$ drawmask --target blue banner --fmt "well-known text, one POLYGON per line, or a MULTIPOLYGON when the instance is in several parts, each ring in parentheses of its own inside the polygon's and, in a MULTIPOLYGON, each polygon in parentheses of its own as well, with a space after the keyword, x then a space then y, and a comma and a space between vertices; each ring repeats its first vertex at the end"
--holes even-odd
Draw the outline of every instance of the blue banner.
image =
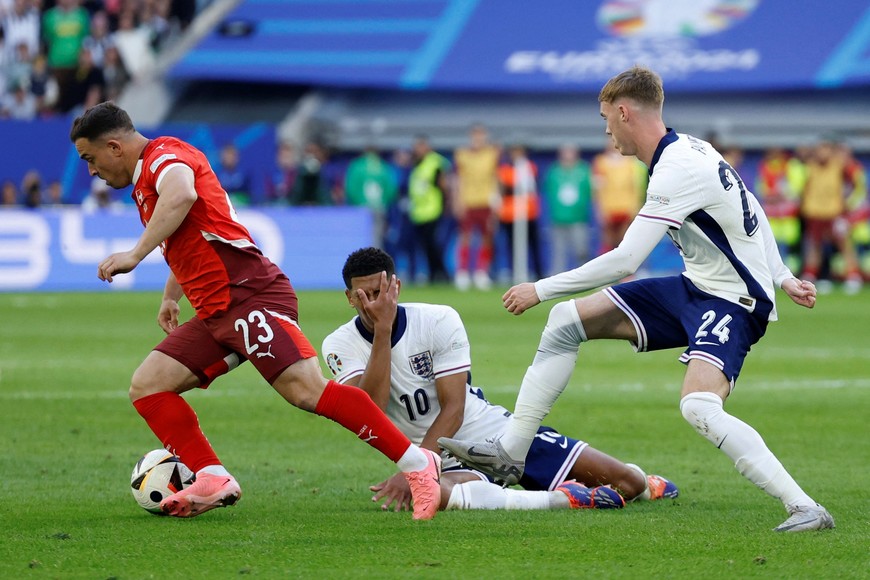
MULTIPOLYGON (((92 178, 69 138, 72 118, 56 118, 36 121, 0 120, 0 182, 10 181, 19 186, 25 174, 35 170, 40 176, 44 188, 54 181, 61 185, 64 203, 80 203, 90 192, 92 178)), ((276 147, 276 134, 274 125, 262 123, 248 125, 186 123, 182 124, 168 124, 142 131, 145 136, 171 135, 184 140, 203 151, 216 171, 220 166, 220 149, 227 144, 235 145, 239 153, 239 169, 248 175, 253 203, 261 203, 265 199, 266 182, 271 179, 275 165, 276 147)), ((131 189, 114 192, 116 200, 132 203, 130 196, 131 189)))
POLYGON ((797 3, 787 0, 558 0, 535 2, 519 0, 246 0, 218 27, 176 65, 171 74, 183 78, 415 89, 549 92, 597 91, 609 77, 637 63, 652 67, 664 77, 668 91, 714 91, 792 89, 870 85, 870 3, 866 0, 808 0, 797 3))
MULTIPOLYGON (((0 210, 0 291, 45 290, 49 291, 140 290, 163 290, 169 270, 159 250, 155 250, 132 273, 116 276, 110 285, 97 279, 97 264, 112 253, 131 249, 143 230, 137 211, 132 208, 114 212, 86 214, 78 209, 69 208, 43 211, 0 210)), ((238 210, 239 219, 249 230, 263 253, 282 268, 296 289, 343 289, 341 270, 349 253, 372 243, 373 230, 370 212, 362 208, 334 207, 330 208, 272 208, 268 211, 238 210)))

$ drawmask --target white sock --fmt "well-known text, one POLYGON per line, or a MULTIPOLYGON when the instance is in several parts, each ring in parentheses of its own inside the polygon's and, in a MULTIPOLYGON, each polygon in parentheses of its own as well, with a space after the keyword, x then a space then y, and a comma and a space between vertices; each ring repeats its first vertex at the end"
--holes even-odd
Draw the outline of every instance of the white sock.
POLYGON ((428 465, 428 458, 421 448, 413 444, 411 444, 401 458, 397 461, 397 465, 400 471, 404 472, 419 471, 425 469, 428 465))
POLYGON ((487 481, 473 481, 454 485, 446 509, 456 509, 461 510, 476 509, 537 510, 570 508, 569 500, 564 493, 557 491, 531 491, 503 488, 487 481))
POLYGON ((535 357, 523 379, 513 414, 500 441, 507 454, 514 459, 520 459, 525 457, 544 418, 567 385, 576 364, 579 346, 587 338, 573 300, 557 304, 552 308, 535 357))
POLYGON ((210 465, 203 468, 198 471, 197 474, 202 473, 207 473, 212 475, 221 476, 232 476, 226 469, 223 465, 217 464, 215 465, 210 465))
POLYGON ((650 500, 651 495, 649 490, 647 474, 638 465, 631 463, 626 463, 626 466, 640 473, 643 478, 645 484, 645 488, 642 493, 627 501, 645 501, 650 500))
POLYGON ((748 479, 772 496, 781 500, 785 506, 815 506, 816 502, 803 491, 768 448, 761 437, 752 427, 724 411, 721 398, 713 393, 698 392, 686 395, 681 401, 680 406, 683 416, 697 431, 720 449, 733 460, 738 471, 748 479))

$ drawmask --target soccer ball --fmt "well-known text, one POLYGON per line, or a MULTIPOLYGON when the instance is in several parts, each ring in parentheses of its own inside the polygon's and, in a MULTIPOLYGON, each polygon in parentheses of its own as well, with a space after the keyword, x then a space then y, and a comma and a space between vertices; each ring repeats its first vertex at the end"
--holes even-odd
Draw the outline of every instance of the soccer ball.
POLYGON ((131 489, 133 496, 139 505, 145 510, 155 514, 162 514, 160 503, 163 499, 191 485, 195 480, 195 474, 176 456, 164 449, 156 449, 145 454, 134 466, 131 477, 131 489))

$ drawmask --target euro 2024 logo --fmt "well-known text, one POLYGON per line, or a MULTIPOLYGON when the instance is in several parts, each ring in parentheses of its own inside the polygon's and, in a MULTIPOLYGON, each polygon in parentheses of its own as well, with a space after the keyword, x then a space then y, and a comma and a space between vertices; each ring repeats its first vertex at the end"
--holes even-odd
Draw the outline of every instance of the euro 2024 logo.
POLYGON ((597 21, 600 28, 612 36, 623 38, 670 38, 681 37, 688 38, 712 35, 725 30, 749 16, 756 8, 759 0, 605 0, 597 11, 597 21))
POLYGON ((601 81, 638 63, 650 67, 666 78, 680 78, 695 72, 724 72, 730 70, 752 70, 760 63, 760 54, 755 48, 704 50, 698 47, 697 38, 721 33, 752 15, 760 0, 604 0, 597 10, 596 19, 599 28, 611 38, 599 40, 593 50, 522 50, 513 52, 505 62, 505 70, 512 74, 545 73, 558 82, 601 81))

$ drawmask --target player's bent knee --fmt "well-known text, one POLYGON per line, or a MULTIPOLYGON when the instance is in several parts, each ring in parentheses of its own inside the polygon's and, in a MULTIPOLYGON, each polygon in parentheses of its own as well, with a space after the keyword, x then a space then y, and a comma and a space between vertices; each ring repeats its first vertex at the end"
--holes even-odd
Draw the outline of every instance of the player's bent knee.
POLYGON ((616 481, 611 484, 624 498, 626 501, 630 501, 641 495, 647 488, 647 484, 646 477, 641 473, 636 470, 627 467, 621 473, 617 474, 616 481))
POLYGON ((133 373, 129 390, 129 397, 132 402, 162 390, 158 388, 159 379, 157 377, 155 372, 147 365, 143 363, 133 373))
POLYGON ((170 391, 175 391, 175 389, 167 388, 158 381, 146 379, 147 375, 141 374, 137 371, 133 375, 128 393, 131 403, 145 397, 159 392, 170 391))
POLYGON ((134 372, 130 383, 129 396, 132 402, 158 392, 173 392, 182 393, 200 385, 200 379, 184 365, 174 359, 156 351, 152 352, 134 372))
POLYGON ((723 409, 722 399, 718 395, 708 392, 693 392, 684 396, 680 402, 680 407, 681 413, 686 421, 697 431, 704 436, 708 436, 709 424, 723 409))
POLYGON ((550 311, 547 323, 543 333, 540 346, 543 350, 555 353, 576 353, 581 343, 586 340, 585 332, 574 302, 570 300, 556 304, 550 311))

